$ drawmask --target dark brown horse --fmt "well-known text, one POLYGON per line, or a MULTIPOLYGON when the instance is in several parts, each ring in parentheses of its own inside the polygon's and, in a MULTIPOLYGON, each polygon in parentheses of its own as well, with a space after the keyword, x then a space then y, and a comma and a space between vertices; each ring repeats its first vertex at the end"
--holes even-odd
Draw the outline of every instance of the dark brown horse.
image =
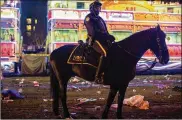
MULTIPOLYGON (((122 118, 122 107, 125 94, 127 88, 129 83, 135 76, 135 71, 136 65, 139 60, 149 48, 156 56, 161 64, 167 64, 169 60, 169 55, 165 40, 166 35, 160 28, 159 24, 157 27, 138 32, 121 41, 113 43, 111 48, 109 49, 106 60, 104 64, 104 78, 105 84, 110 85, 110 89, 106 105, 101 118, 107 118, 110 107, 117 93, 119 90, 118 99, 117 118, 122 118)), ((55 115, 59 115, 59 96, 62 103, 63 108, 63 112, 64 118, 69 118, 71 117, 66 104, 67 98, 67 84, 69 80, 72 76, 79 76, 89 81, 93 81, 95 76, 96 68, 86 65, 76 65, 66 64, 69 57, 76 45, 66 45, 55 50, 51 53, 50 60, 52 68, 50 80, 51 80, 51 88, 53 99, 53 110, 55 115)))

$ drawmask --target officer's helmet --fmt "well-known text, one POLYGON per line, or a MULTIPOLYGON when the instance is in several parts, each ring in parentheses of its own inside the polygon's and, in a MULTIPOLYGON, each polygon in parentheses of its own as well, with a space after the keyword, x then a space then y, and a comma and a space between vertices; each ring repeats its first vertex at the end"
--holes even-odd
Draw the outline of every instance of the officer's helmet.
POLYGON ((102 2, 101 4, 98 0, 95 1, 94 2, 90 4, 90 12, 94 14, 94 15, 98 15, 100 11, 100 10, 94 8, 102 6, 102 2))

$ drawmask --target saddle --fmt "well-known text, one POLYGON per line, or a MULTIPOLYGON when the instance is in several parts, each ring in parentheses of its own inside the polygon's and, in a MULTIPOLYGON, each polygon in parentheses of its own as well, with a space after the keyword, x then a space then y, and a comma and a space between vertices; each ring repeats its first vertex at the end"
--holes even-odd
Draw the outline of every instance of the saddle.
POLYGON ((89 65, 93 67, 97 68, 97 67, 99 63, 99 59, 101 55, 101 54, 94 50, 94 48, 90 46, 86 43, 80 42, 80 44, 73 49, 72 53, 71 53, 69 58, 67 62, 69 64, 84 64, 89 65))

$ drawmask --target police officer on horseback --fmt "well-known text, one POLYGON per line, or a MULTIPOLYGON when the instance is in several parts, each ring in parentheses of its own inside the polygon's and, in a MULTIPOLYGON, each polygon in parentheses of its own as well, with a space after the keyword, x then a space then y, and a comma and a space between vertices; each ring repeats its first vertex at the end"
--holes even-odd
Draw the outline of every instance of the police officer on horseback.
POLYGON ((88 34, 87 43, 92 46, 93 46, 94 49, 101 54, 101 55, 95 77, 95 81, 96 83, 100 83, 101 81, 101 67, 103 59, 103 57, 106 57, 107 53, 107 51, 109 47, 115 39, 114 36, 110 35, 107 29, 105 21, 99 16, 99 12, 101 11, 102 2, 101 4, 99 1, 93 1, 95 2, 91 3, 89 8, 90 12, 85 18, 84 20, 84 24, 85 24, 88 34), (105 44, 106 43, 108 44, 105 44))

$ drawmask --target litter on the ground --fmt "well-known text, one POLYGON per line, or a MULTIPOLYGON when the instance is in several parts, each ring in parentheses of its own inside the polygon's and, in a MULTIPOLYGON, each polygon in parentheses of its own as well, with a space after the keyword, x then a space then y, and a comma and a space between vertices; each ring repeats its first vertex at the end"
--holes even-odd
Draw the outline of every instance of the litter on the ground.
POLYGON ((133 90, 134 94, 136 91, 134 88, 133 90))
POLYGON ((87 102, 92 102, 97 100, 98 99, 89 98, 91 99, 84 98, 80 98, 76 100, 80 102, 79 103, 75 105, 80 105, 87 102))
POLYGON ((33 81, 34 86, 37 87, 39 86, 39 82, 35 81, 33 81))
MULTIPOLYGON (((140 95, 136 95, 134 96, 133 96, 129 98, 124 99, 123 104, 133 107, 137 107, 137 108, 145 110, 149 109, 149 102, 148 101, 144 101, 144 96, 140 95)), ((112 104, 112 106, 111 107, 116 109, 118 106, 117 104, 112 104)))
POLYGON ((97 91, 97 94, 101 94, 101 91, 97 91))
POLYGON ((100 106, 96 106, 95 109, 95 111, 100 111, 101 109, 101 107, 100 106))
POLYGON ((105 98, 99 98, 99 100, 105 100, 105 98))
POLYGON ((72 83, 76 83, 80 81, 80 80, 75 77, 71 80, 72 83))
POLYGON ((172 96, 173 95, 169 95, 168 98, 171 98, 172 96))
POLYGON ((21 88, 19 88, 18 91, 19 93, 23 93, 23 89, 21 88))
POLYGON ((155 91, 156 96, 157 95, 161 95, 164 94, 164 91, 162 90, 158 91, 155 91))

